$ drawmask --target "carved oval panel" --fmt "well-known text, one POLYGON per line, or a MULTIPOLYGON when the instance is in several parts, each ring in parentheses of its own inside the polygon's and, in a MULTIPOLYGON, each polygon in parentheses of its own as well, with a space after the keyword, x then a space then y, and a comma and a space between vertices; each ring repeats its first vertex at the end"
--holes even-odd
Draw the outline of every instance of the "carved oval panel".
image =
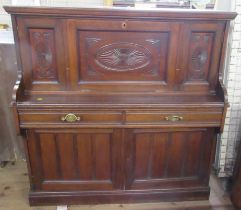
POLYGON ((122 72, 120 71, 129 71, 138 70, 143 68, 149 65, 151 61, 151 53, 149 50, 142 46, 137 44, 131 43, 114 43, 100 48, 97 52, 95 56, 95 62, 101 67, 106 69, 106 70, 122 72))

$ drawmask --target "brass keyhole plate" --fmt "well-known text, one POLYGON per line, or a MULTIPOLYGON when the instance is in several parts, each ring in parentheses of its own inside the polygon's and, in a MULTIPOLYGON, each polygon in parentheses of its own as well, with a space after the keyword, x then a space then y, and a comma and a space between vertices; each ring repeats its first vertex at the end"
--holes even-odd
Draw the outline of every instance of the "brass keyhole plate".
POLYGON ((122 26, 122 29, 126 29, 127 27, 127 23, 125 22, 123 22, 121 26, 122 26))

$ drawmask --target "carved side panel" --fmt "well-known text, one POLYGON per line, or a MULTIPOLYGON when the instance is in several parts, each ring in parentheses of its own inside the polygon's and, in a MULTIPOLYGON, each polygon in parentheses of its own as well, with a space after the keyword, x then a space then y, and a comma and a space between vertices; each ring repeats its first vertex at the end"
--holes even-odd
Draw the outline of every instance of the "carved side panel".
POLYGON ((80 62, 79 67, 80 82, 89 81, 154 81, 164 81, 166 80, 169 34, 165 32, 154 33, 116 32, 100 32, 78 31, 78 41, 79 45, 78 54, 80 62))
POLYGON ((192 33, 190 42, 189 57, 188 78, 189 81, 206 81, 209 73, 210 67, 210 63, 212 55, 213 42, 214 34, 212 33, 192 33))
POLYGON ((54 30, 52 29, 29 29, 29 34, 31 50, 31 57, 32 69, 33 79, 39 81, 53 81, 57 80, 56 61, 55 43, 54 30))

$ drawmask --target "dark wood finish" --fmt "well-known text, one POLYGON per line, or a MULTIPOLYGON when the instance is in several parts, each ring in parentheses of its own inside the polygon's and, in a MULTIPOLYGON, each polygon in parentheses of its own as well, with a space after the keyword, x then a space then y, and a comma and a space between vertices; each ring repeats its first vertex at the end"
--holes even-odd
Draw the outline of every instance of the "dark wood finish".
POLYGON ((15 112, 17 125, 21 131, 26 131, 25 145, 28 162, 31 187, 29 198, 31 205, 60 204, 137 202, 146 201, 207 199, 209 195, 209 177, 211 164, 215 149, 215 138, 222 125, 227 105, 225 90, 220 81, 223 65, 229 21, 235 17, 236 13, 202 11, 176 10, 162 10, 112 9, 100 8, 96 9, 5 7, 13 19, 19 67, 22 71, 22 75, 14 89, 13 108, 15 112))
POLYGON ((213 138, 213 131, 207 131, 204 129, 174 129, 171 131, 167 130, 149 129, 135 129, 128 132, 125 145, 126 147, 126 164, 127 168, 126 181, 126 189, 132 190, 151 189, 179 188, 181 185, 183 188, 196 187, 205 187, 209 179, 209 169, 211 157, 211 153, 205 153, 212 148, 213 141, 209 141, 213 138))
POLYGON ((118 164, 118 159, 121 157, 119 148, 123 140, 118 138, 118 128, 114 133, 114 129, 98 129, 64 130, 49 130, 45 129, 41 130, 28 130, 28 152, 30 156, 30 163, 32 166, 32 179, 35 180, 35 190, 51 191, 88 190, 108 190, 119 189, 123 187, 120 177, 122 174, 121 168, 118 164))
POLYGON ((19 47, 22 55, 26 55, 21 57, 22 67, 25 73, 26 77, 23 78, 25 87, 28 88, 32 88, 38 90, 59 90, 63 89, 65 81, 65 62, 63 58, 64 56, 64 47, 62 43, 63 38, 62 37, 61 22, 58 20, 48 19, 42 20, 37 18, 29 19, 20 18, 17 20, 18 24, 18 31, 19 47))

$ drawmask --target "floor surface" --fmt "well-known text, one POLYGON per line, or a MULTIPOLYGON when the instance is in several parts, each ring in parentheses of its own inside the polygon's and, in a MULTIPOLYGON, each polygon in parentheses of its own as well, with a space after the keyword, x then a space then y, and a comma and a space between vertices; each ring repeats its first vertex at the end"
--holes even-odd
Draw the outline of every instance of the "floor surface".
MULTIPOLYGON (((152 203, 126 204, 122 205, 118 204, 102 205, 90 205, 70 206, 67 210, 195 210, 234 210, 230 201, 228 194, 223 191, 218 179, 211 175, 211 182, 210 180, 211 189, 211 193, 209 201, 203 201, 181 202, 168 202, 152 203)), ((56 206, 44 207, 31 207, 29 206, 27 197, 29 185, 28 184, 28 180, 26 163, 22 161, 21 162, 17 162, 13 165, 9 164, 5 167, 0 169, 0 210, 56 210, 56 206)))

